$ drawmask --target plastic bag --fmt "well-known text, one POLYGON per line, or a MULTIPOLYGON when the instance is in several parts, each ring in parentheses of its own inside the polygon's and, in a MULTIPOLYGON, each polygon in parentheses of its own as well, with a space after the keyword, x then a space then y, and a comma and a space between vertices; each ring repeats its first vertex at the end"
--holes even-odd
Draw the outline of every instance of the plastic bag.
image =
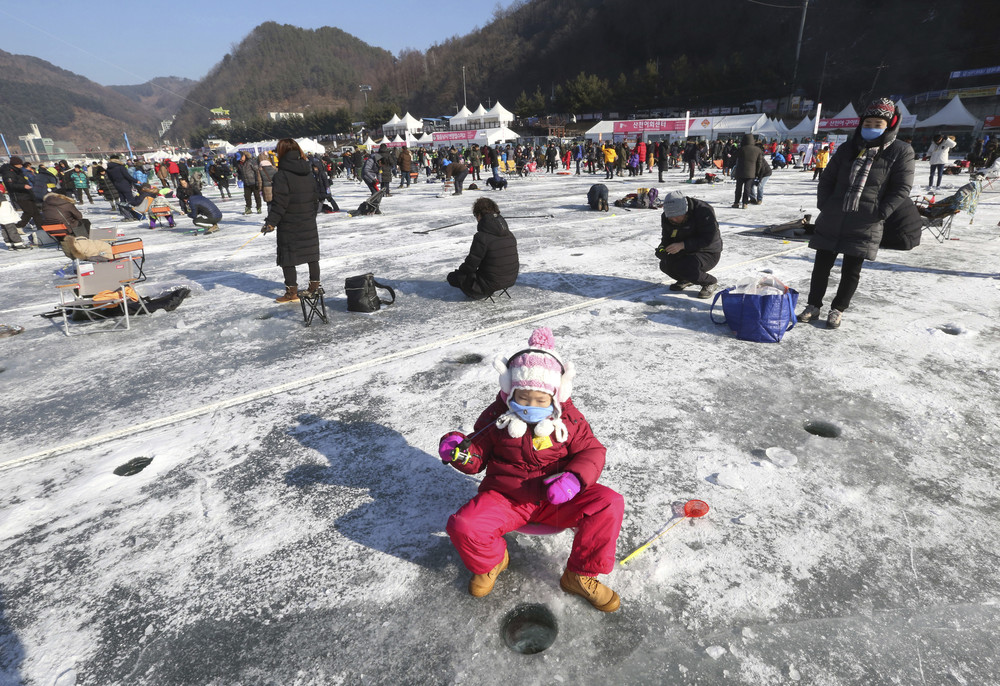
POLYGON ((788 292, 789 287, 777 278, 769 274, 757 276, 750 276, 740 280, 732 290, 733 293, 741 294, 764 295, 780 295, 788 292))

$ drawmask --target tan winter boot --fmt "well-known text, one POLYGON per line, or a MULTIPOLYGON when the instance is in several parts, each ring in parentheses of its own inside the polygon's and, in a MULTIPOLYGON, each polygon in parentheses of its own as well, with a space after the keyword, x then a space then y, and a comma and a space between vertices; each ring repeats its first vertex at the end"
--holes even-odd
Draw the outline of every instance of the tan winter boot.
POLYGON ((614 612, 620 607, 620 596, 611 589, 601 583, 594 577, 584 576, 570 572, 567 568, 560 580, 560 586, 565 592, 578 595, 586 599, 597 609, 603 612, 614 612))
POLYGON ((321 288, 321 281, 315 281, 309 280, 309 286, 305 294, 309 297, 314 296, 317 290, 321 288))
POLYGON ((277 303, 282 303, 299 302, 298 292, 296 286, 286 286, 286 291, 284 295, 279 297, 274 301, 277 303))
POLYGON ((472 596, 477 597, 483 597, 487 595, 493 590, 496 580, 500 573, 507 569, 509 562, 509 555, 507 550, 505 550, 503 560, 499 563, 487 574, 474 574, 469 583, 469 591, 472 596))

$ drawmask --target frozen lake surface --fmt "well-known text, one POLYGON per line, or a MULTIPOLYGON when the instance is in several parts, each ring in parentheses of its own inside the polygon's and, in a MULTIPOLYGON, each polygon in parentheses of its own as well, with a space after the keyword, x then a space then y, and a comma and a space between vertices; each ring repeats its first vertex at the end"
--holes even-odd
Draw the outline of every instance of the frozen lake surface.
MULTIPOLYGON (((147 243, 145 296, 183 285, 193 292, 177 311, 137 318, 130 331, 67 338, 55 323, 36 317, 57 302, 54 272, 68 261, 53 249, 0 253, 6 298, 0 323, 25 325, 25 333, 0 341, 5 409, 0 424, 0 683, 53 686, 130 684, 484 684, 501 676, 512 684, 987 684, 1000 682, 997 469, 1000 386, 1000 191, 984 192, 974 224, 962 215, 945 244, 928 236, 912 253, 884 251, 864 268, 859 291, 839 330, 798 324, 779 345, 741 342, 709 319, 709 302, 669 291, 652 252, 660 240, 660 214, 649 210, 590 212, 584 204, 587 188, 602 177, 537 176, 493 194, 519 241, 522 273, 508 300, 468 302, 443 279, 465 257, 475 226, 470 209, 479 192, 439 198, 440 184, 418 183, 383 200, 381 217, 320 216, 322 267, 331 323, 304 327, 298 306, 272 303, 283 290, 271 234, 242 246, 260 227, 261 216, 242 216, 242 198, 222 202, 221 232, 193 237, 186 217, 172 230, 129 227, 147 243), (677 525, 639 558, 602 579, 622 595, 621 610, 606 616, 558 587, 572 535, 508 536, 511 564, 490 596, 476 600, 466 593, 468 577, 443 530, 447 517, 475 493, 477 482, 440 463, 436 439, 449 429, 467 430, 498 389, 491 358, 516 352, 540 324, 553 328, 558 351, 577 365, 574 400, 609 451, 603 482, 627 499, 619 560, 667 523, 677 505, 696 497, 712 505, 709 515, 677 525), (527 602, 545 605, 559 624, 552 647, 532 656, 509 651, 500 633, 504 615, 527 602), (371 316, 347 313, 342 280, 370 271, 397 291, 396 303, 371 316), (113 469, 139 456, 153 461, 134 476, 116 476, 113 469), (834 425, 836 439, 807 432, 807 422, 834 425)), ((714 204, 726 244, 717 274, 724 286, 768 270, 806 295, 813 253, 802 243, 739 235, 740 231, 817 214, 811 173, 775 171, 762 206, 730 210, 734 185, 688 185, 673 171, 659 193, 678 188, 714 204)), ((332 190, 342 209, 357 208, 365 187, 337 179, 332 190)), ((647 175, 610 181, 612 200, 656 179, 647 175)), ((87 207, 98 226, 112 221, 105 204, 87 207)))

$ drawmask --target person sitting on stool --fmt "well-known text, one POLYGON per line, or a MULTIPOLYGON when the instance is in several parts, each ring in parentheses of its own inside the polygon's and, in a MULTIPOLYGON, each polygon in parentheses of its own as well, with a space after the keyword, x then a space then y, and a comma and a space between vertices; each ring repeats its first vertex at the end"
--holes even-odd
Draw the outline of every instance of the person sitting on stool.
POLYGON ((484 299, 515 284, 519 271, 519 263, 516 238, 511 232, 496 203, 489 198, 481 197, 473 204, 473 214, 477 221, 477 229, 468 256, 458 269, 448 274, 447 281, 451 286, 461 289, 466 296, 475 300, 484 299))
POLYGON ((661 221, 662 237, 660 246, 654 251, 660 262, 660 270, 677 281, 668 287, 673 291, 681 291, 694 284, 702 287, 697 297, 704 299, 711 297, 718 287, 717 278, 707 272, 719 263, 723 245, 718 224, 713 208, 707 203, 697 199, 685 197, 680 191, 671 191, 664 196, 661 221))

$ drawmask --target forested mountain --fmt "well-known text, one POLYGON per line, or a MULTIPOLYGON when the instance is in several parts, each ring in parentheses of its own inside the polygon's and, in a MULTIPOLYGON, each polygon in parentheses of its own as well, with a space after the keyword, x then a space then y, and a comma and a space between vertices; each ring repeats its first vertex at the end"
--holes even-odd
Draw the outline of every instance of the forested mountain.
POLYGON ((674 0, 520 0, 506 9, 497 9, 481 29, 444 40, 425 51, 405 50, 396 56, 332 27, 309 30, 267 21, 252 31, 197 84, 171 77, 136 86, 104 87, 38 59, 0 52, 0 131, 22 134, 30 122, 38 123, 47 137, 72 139, 87 147, 106 145, 126 128, 136 145, 155 141, 154 126, 180 108, 169 138, 176 142, 205 137, 210 107, 228 108, 235 125, 230 137, 247 138, 294 134, 286 125, 264 125, 267 111, 304 112, 309 133, 342 131, 359 118, 376 127, 396 112, 428 117, 454 113, 463 103, 463 65, 469 107, 500 101, 520 114, 616 112, 693 106, 727 106, 800 92, 806 98, 825 101, 827 113, 873 94, 903 94, 946 88, 948 71, 1000 65, 1000 45, 989 30, 997 0, 856 0, 809 0, 798 66, 794 60, 802 13, 801 0, 720 0, 712 5, 674 0), (366 99, 358 84, 371 85, 366 99))
POLYGON ((150 112, 160 120, 169 119, 180 110, 188 93, 197 83, 193 80, 180 77, 168 76, 155 78, 143 84, 110 86, 110 88, 126 96, 150 112))
MULTIPOLYGON (((803 10, 799 0, 720 0, 710 6, 685 0, 520 0, 505 10, 497 8, 488 24, 466 35, 450 38, 425 51, 407 50, 394 58, 335 29, 305 30, 269 23, 256 28, 192 93, 191 98, 206 106, 222 105, 232 110, 234 121, 273 109, 299 111, 346 106, 355 115, 377 125, 395 111, 430 117, 453 113, 463 102, 463 65, 468 105, 501 101, 520 114, 602 112, 671 107, 728 105, 801 93, 805 98, 826 100, 828 112, 872 95, 910 93, 946 87, 948 70, 1000 64, 1000 46, 982 26, 983 17, 992 16, 995 0, 965 0, 944 5, 938 0, 809 0, 798 66, 794 58, 803 10), (357 86, 360 82, 372 85, 367 113, 357 86)), ((176 127, 187 131, 206 122, 205 110, 188 105, 176 127)))
POLYGON ((379 91, 379 84, 388 84, 395 59, 388 51, 370 46, 337 28, 327 27, 311 30, 269 22, 259 26, 234 47, 188 95, 189 100, 180 111, 173 128, 180 136, 206 124, 209 117, 208 110, 215 107, 229 109, 234 122, 261 116, 270 111, 291 111, 308 113, 312 110, 362 109, 365 96, 358 88, 359 84, 371 84, 373 89, 368 98, 387 98, 390 94, 379 91))
POLYGON ((526 109, 576 112, 706 104, 729 105, 755 99, 788 96, 796 85, 809 97, 840 103, 859 99, 875 85, 878 92, 906 93, 945 88, 949 69, 1000 65, 1000 45, 982 23, 996 13, 996 0, 964 0, 944 4, 938 0, 809 0, 799 63, 794 85, 796 45, 802 16, 801 0, 720 0, 709 5, 683 0, 521 0, 506 10, 496 11, 490 24, 465 36, 449 39, 424 53, 401 55, 393 91, 414 112, 449 112, 463 101, 461 65, 465 65, 469 106, 499 98, 509 107, 520 94, 526 109))
POLYGON ((8 144, 17 142, 16 136, 28 133, 30 123, 38 124, 44 137, 74 141, 83 149, 99 147, 120 149, 124 147, 122 132, 128 130, 133 145, 143 147, 156 141, 154 126, 155 116, 137 103, 117 92, 38 58, 0 51, 0 130, 8 140, 8 144))

